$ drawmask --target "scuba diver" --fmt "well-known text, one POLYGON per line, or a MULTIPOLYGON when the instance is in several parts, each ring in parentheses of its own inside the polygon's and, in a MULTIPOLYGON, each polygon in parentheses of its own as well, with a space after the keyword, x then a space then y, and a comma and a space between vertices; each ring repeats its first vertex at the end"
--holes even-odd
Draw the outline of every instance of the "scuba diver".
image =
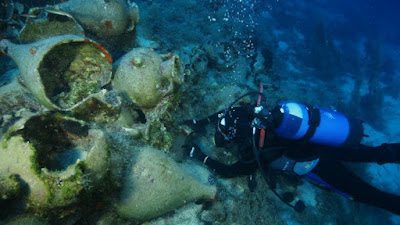
POLYGON ((342 162, 375 162, 379 164, 390 163, 400 163, 400 143, 390 144, 383 144, 377 147, 372 147, 360 144, 363 137, 369 137, 364 134, 364 129, 361 120, 348 117, 339 112, 290 101, 280 103, 271 110, 267 110, 261 104, 261 100, 266 97, 262 92, 262 83, 259 92, 250 92, 240 97, 224 110, 199 121, 187 121, 186 124, 192 127, 195 135, 200 134, 208 124, 215 124, 214 144, 218 147, 226 147, 233 144, 239 146, 239 161, 231 165, 226 165, 209 157, 193 142, 185 146, 189 156, 199 160, 223 177, 234 177, 240 175, 249 175, 249 189, 255 188, 254 172, 258 169, 270 188, 278 198, 298 212, 302 212, 305 208, 304 201, 294 199, 293 193, 288 192, 281 194, 276 191, 276 171, 282 171, 287 174, 299 176, 321 188, 335 192, 347 198, 388 210, 396 214, 400 214, 400 196, 383 192, 364 181, 344 166, 342 162), (237 102, 244 97, 250 95, 258 95, 257 105, 234 107, 237 102))

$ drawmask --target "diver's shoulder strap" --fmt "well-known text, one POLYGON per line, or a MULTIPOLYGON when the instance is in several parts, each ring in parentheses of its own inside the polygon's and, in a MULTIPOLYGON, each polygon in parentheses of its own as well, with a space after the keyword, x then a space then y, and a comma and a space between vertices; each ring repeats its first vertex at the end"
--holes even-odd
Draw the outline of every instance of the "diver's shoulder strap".
POLYGON ((307 112, 309 117, 309 121, 308 122, 309 128, 305 134, 300 140, 301 141, 305 143, 306 143, 312 138, 315 133, 317 128, 320 124, 321 120, 320 110, 318 108, 310 106, 307 105, 307 112))

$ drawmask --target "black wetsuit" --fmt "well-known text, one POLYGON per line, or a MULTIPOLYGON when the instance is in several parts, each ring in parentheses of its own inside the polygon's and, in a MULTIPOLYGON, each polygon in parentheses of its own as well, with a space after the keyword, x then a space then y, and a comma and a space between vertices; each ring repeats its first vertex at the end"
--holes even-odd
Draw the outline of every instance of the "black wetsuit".
MULTIPOLYGON (((364 203, 388 210, 396 214, 400 214, 400 196, 383 192, 364 181, 344 166, 342 162, 373 162, 381 164, 388 163, 400 163, 400 144, 386 144, 376 147, 371 147, 363 145, 354 148, 332 147, 324 146, 313 144, 304 144, 296 142, 284 140, 271 137, 265 140, 267 148, 278 146, 285 146, 282 150, 273 151, 272 156, 270 151, 261 154, 260 157, 263 166, 267 166, 273 160, 283 154, 288 155, 293 158, 300 157, 298 158, 319 157, 318 165, 311 171, 324 181, 336 189, 349 195, 355 200, 364 203), (299 155, 296 153, 304 153, 299 155)), ((258 168, 258 166, 253 154, 246 154, 246 159, 235 163, 231 165, 226 165, 210 158, 200 151, 196 150, 193 157, 199 159, 221 176, 228 177, 233 177, 241 175, 248 175, 254 173, 258 168)), ((241 140, 240 143, 245 143, 242 150, 252 153, 251 149, 251 134, 246 141, 241 140)), ((213 118, 208 120, 213 123, 213 118)))

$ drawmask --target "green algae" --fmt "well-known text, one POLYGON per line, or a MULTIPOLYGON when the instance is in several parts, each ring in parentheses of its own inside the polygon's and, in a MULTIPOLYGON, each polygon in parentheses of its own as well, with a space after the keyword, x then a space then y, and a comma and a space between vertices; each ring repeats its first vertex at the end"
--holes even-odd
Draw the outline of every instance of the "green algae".
MULTIPOLYGON (((84 122, 57 114, 45 114, 32 117, 25 122, 22 129, 9 132, 9 137, 3 144, 0 150, 0 156, 3 160, 0 166, 0 175, 7 173, 19 175, 21 182, 25 182, 30 191, 22 193, 19 191, 15 193, 16 197, 25 196, 25 200, 28 206, 29 210, 38 215, 49 215, 61 217, 65 216, 74 211, 78 207, 82 200, 82 195, 90 195, 90 193, 96 191, 95 187, 103 183, 107 183, 106 179, 108 171, 110 151, 103 133, 99 130, 88 130, 84 122), (55 158, 59 152, 62 152, 72 148, 80 149, 89 153, 84 157, 71 162, 66 169, 56 165, 58 162, 55 158)), ((1 183, 0 187, 6 185, 12 186, 15 183, 8 179, 1 183)))
POLYGON ((45 91, 47 96, 61 108, 69 108, 81 101, 88 96, 99 91, 103 84, 104 86, 106 81, 101 80, 104 73, 110 73, 111 65, 102 49, 94 44, 89 44, 85 42, 80 43, 69 43, 56 46, 45 56, 40 64, 39 71, 42 81, 45 85, 45 91))

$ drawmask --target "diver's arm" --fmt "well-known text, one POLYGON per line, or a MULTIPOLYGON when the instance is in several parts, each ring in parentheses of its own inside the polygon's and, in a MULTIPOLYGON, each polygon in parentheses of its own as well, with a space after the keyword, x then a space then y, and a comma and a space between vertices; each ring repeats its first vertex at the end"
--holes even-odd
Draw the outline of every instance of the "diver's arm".
POLYGON ((196 147, 192 147, 189 154, 190 157, 198 160, 202 162, 219 175, 225 177, 230 178, 242 175, 247 175, 251 174, 257 170, 257 164, 254 162, 247 162, 239 161, 231 165, 226 165, 218 161, 211 158, 202 152, 200 148, 196 147))

